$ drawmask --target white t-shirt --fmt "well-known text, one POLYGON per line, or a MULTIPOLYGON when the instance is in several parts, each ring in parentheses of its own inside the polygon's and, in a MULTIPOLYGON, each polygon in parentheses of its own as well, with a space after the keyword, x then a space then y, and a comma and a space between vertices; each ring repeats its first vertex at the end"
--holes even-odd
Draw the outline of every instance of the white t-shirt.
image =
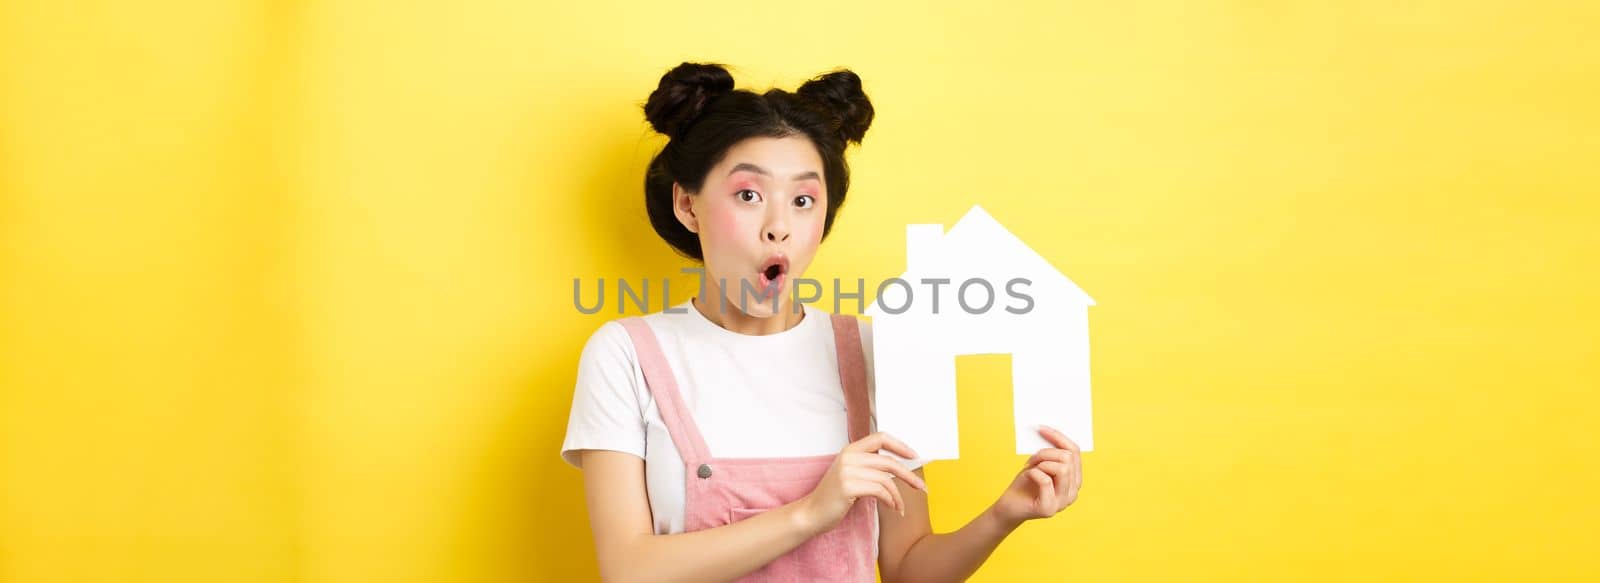
MULTIPOLYGON (((790 330, 768 335, 749 335, 730 331, 712 323, 688 301, 672 308, 683 313, 657 312, 644 316, 673 371, 682 399, 713 457, 793 457, 836 454, 850 442, 829 312, 805 304, 802 321, 790 330)), ((629 336, 619 322, 609 320, 590 336, 581 354, 574 397, 561 457, 577 468, 581 449, 613 450, 644 458, 647 490, 656 534, 684 533, 685 467, 645 380, 629 336)), ((873 402, 871 323, 857 317, 868 376, 869 402, 873 402)), ((904 462, 910 470, 921 466, 926 460, 904 462)), ((876 430, 874 405, 871 426, 876 430)))

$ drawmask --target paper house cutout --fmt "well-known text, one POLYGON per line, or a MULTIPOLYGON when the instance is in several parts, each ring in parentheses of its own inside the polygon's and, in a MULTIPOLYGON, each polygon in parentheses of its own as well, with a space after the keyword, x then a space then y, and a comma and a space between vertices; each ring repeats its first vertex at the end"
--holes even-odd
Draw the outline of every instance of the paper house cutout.
MULTIPOLYGON (((959 458, 955 356, 971 354, 1011 354, 1016 453, 1030 455, 1051 445, 1036 432, 1041 423, 1063 431, 1086 452, 1093 449, 1088 343, 1088 308, 1095 300, 976 204, 947 233, 940 224, 907 225, 907 270, 898 277, 909 285, 886 285, 865 315, 872 316, 877 428, 907 442, 925 461, 959 458), (987 297, 982 284, 970 280, 987 281, 993 290, 994 304, 980 312, 987 297), (935 289, 923 279, 949 280, 935 289), (967 303, 958 301, 964 285, 967 303), (1028 279, 1028 283, 1007 284, 1018 278, 1028 279), (1032 306, 1020 298, 1021 294, 1031 298, 1032 306)), ((1001 391, 1007 387, 985 387, 984 391, 1001 391)))

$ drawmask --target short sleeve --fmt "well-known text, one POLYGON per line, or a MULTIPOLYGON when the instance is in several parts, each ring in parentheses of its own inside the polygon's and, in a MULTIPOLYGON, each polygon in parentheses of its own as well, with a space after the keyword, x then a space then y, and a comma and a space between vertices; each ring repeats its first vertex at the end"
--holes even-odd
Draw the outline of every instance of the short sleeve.
MULTIPOLYGON (((856 318, 859 323, 860 336, 863 349, 871 416, 871 432, 878 432, 873 341, 871 320, 864 318, 856 318)), ((926 464, 929 460, 919 458, 901 462, 906 468, 914 470, 926 464)), ((908 443, 908 445, 915 449, 915 444, 908 443)))
POLYGON ((587 341, 580 355, 574 394, 561 456, 569 465, 582 468, 578 450, 592 449, 618 451, 643 458, 646 450, 646 430, 635 365, 636 359, 630 338, 620 323, 611 320, 602 325, 587 341))

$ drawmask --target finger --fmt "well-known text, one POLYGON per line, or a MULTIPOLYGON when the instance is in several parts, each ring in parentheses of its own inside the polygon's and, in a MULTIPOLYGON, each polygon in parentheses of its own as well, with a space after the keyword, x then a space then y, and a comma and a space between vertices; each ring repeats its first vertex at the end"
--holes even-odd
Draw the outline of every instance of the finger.
POLYGON ((1075 452, 1081 451, 1077 444, 1073 441, 1064 433, 1052 427, 1041 425, 1039 429, 1040 434, 1045 437, 1047 441, 1059 448, 1075 452))
POLYGON ((898 485, 894 485, 894 477, 877 469, 863 468, 854 468, 852 473, 854 478, 881 485, 886 492, 890 493, 890 497, 894 499, 894 509, 902 514, 906 514, 906 498, 902 498, 898 485))
POLYGON ((905 510, 906 506, 903 496, 900 492, 899 487, 894 483, 893 478, 890 474, 875 472, 877 481, 892 495, 895 501, 895 506, 901 516, 905 516, 905 510))
POLYGON ((1047 473, 1038 468, 1034 468, 1027 471, 1029 476, 1039 488, 1040 494, 1036 501, 1036 506, 1041 509, 1048 510, 1053 509, 1055 502, 1053 481, 1047 473))
POLYGON ((881 450, 887 450, 906 459, 916 459, 921 457, 906 444, 884 432, 878 432, 867 436, 847 446, 845 450, 866 453, 875 453, 881 450))
POLYGON ((1062 451, 1055 448, 1046 448, 1040 450, 1031 456, 1024 464, 1025 468, 1030 467, 1041 461, 1044 461, 1051 458, 1049 456, 1051 452, 1062 451))
POLYGON ((877 498, 881 505, 893 507, 894 500, 890 493, 868 477, 859 475, 854 471, 847 471, 840 474, 842 482, 841 491, 852 501, 867 497, 877 498))
POLYGON ((881 487, 883 492, 887 492, 888 498, 887 503, 898 511, 902 511, 904 504, 898 488, 894 484, 889 475, 872 469, 861 467, 847 468, 844 476, 849 480, 860 484, 865 488, 875 493, 879 491, 874 486, 881 487))
POLYGON ((878 486, 888 493, 893 501, 893 506, 899 515, 904 516, 905 512, 905 507, 904 502, 901 498, 897 487, 890 483, 880 483, 878 486))
POLYGON ((927 492, 926 483, 912 472, 897 461, 880 454, 859 454, 864 457, 852 458, 846 463, 868 467, 884 472, 890 473, 916 488, 927 492))
POLYGON ((1075 494, 1081 489, 1083 472, 1081 456, 1079 457, 1075 457, 1073 461, 1073 478, 1072 491, 1075 499, 1075 494))
POLYGON ((879 500, 883 504, 903 516, 903 503, 899 500, 897 489, 890 484, 885 484, 868 476, 859 478, 855 483, 864 491, 865 495, 869 495, 879 500))
POLYGON ((1073 468, 1069 486, 1063 497, 1063 501, 1069 505, 1075 501, 1081 488, 1081 468, 1073 468))
POLYGON ((1049 460, 1058 461, 1065 463, 1069 461, 1071 457, 1071 452, 1067 450, 1056 448, 1046 448, 1040 450, 1027 460, 1023 467, 1030 467, 1040 462, 1049 460))
POLYGON ((1047 461, 1039 464, 1036 468, 1044 471, 1050 475, 1052 479, 1054 487, 1053 489, 1058 497, 1065 497, 1067 491, 1071 483, 1070 469, 1069 465, 1054 461, 1047 461))

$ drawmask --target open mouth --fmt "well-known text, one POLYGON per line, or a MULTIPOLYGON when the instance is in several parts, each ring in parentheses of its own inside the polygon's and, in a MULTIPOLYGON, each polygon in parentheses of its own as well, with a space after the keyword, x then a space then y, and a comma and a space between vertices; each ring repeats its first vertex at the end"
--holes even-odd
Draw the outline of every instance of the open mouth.
POLYGON ((788 268, 788 259, 781 255, 774 255, 766 260, 758 274, 758 282, 761 289, 761 294, 764 299, 782 287, 788 268))

